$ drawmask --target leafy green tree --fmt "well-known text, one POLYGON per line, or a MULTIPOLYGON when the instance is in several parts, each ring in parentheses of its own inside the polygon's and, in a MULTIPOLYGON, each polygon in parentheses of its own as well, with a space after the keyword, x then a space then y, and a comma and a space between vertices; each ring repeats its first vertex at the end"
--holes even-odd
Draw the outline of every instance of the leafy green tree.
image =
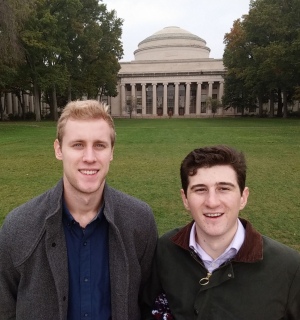
POLYGON ((24 22, 29 16, 32 10, 35 0, 12 0, 6 1, 2 0, 0 3, 0 47, 1 63, 8 65, 15 64, 19 62, 23 59, 23 49, 19 40, 19 31, 22 27, 24 22))
MULTIPOLYGON (((0 63, 0 97, 5 97, 5 94, 13 91, 13 88, 16 88, 16 81, 19 67, 24 61, 24 51, 19 38, 19 32, 32 10, 34 0, 26 0, 22 1, 18 0, 12 0, 8 1, 0 1, 0 54, 1 58, 0 63)), ((4 119, 5 102, 3 105, 0 101, 0 109, 1 119, 4 119)))
MULTIPOLYGON (((61 106, 66 100, 80 98, 84 95, 95 98, 104 94, 112 96, 116 95, 117 74, 120 68, 118 61, 123 55, 122 44, 120 40, 122 29, 122 20, 117 18, 115 11, 108 11, 105 5, 96 0, 26 0, 34 4, 29 18, 22 21, 22 27, 14 28, 9 36, 16 36, 20 50, 23 54, 20 59, 22 68, 16 68, 19 79, 20 85, 14 85, 11 89, 21 90, 17 94, 21 96, 22 90, 21 86, 32 91, 34 95, 36 120, 41 120, 41 111, 40 104, 42 99, 50 104, 51 115, 53 119, 58 119, 57 106, 61 106), (29 82, 25 85, 21 78, 25 73, 29 82)), ((9 85, 8 78, 5 85, 9 85)), ((7 63, 3 64, 7 68, 7 63)))
POLYGON ((91 98, 97 98, 98 95, 116 96, 117 75, 120 68, 118 61, 123 56, 123 51, 122 44, 120 40, 122 32, 121 28, 123 21, 116 17, 115 10, 108 12, 105 4, 100 4, 94 0, 84 1, 85 5, 79 10, 76 16, 76 21, 71 22, 73 27, 69 28, 69 44, 72 55, 66 62, 71 75, 69 85, 69 95, 73 98, 78 98, 85 95, 91 98))
MULTIPOLYGON (((300 68, 294 68, 299 65, 300 47, 299 43, 300 35, 300 26, 299 22, 300 10, 300 5, 298 0, 258 0, 251 1, 249 14, 244 16, 242 20, 235 21, 231 32, 225 35, 224 41, 226 45, 224 56, 224 64, 228 71, 228 77, 225 86, 232 89, 234 84, 229 81, 240 81, 247 93, 245 96, 255 95, 258 102, 260 115, 262 115, 262 105, 269 97, 272 102, 277 95, 278 106, 279 106, 277 115, 281 115, 281 92, 283 99, 283 116, 287 117, 287 112, 288 98, 294 90, 295 86, 299 85, 300 79, 300 68)), ((233 101, 232 97, 238 98, 227 88, 224 99, 226 101, 233 101)), ((271 110, 271 115, 275 112, 271 110)))
POLYGON ((213 117, 214 117, 218 110, 218 108, 222 106, 222 104, 220 100, 219 99, 215 99, 211 97, 208 97, 206 100, 206 104, 209 109, 210 107, 211 113, 212 111, 213 117))

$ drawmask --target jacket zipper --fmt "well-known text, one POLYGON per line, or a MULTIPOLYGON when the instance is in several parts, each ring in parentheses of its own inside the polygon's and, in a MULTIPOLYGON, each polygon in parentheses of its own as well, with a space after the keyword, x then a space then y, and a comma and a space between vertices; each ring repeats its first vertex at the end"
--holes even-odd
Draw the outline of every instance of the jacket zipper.
MULTIPOLYGON (((207 271, 207 273, 206 277, 204 277, 199 280, 199 284, 203 286, 207 285, 209 282, 210 276, 211 278, 212 273, 211 273, 207 271)), ((206 269, 204 270, 207 270, 204 265, 203 265, 201 260, 199 260, 199 258, 193 250, 190 250, 190 253, 191 255, 194 259, 195 260, 204 268, 206 269)))

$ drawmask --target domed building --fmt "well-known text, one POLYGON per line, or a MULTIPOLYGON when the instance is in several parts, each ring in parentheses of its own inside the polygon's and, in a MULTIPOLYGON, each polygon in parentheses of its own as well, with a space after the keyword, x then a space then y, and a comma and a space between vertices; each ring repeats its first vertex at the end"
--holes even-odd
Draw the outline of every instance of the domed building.
POLYGON ((212 110, 208 103, 209 98, 220 101, 223 94, 224 68, 222 59, 215 59, 209 58, 210 50, 202 38, 176 26, 171 26, 163 29, 146 38, 138 44, 138 48, 134 52, 135 60, 128 62, 120 62, 121 68, 119 72, 118 96, 107 101, 111 106, 111 115, 116 116, 127 116, 131 109, 136 116, 147 117, 167 116, 184 117, 202 117, 211 116, 213 112, 219 114, 223 114, 223 108, 212 110))

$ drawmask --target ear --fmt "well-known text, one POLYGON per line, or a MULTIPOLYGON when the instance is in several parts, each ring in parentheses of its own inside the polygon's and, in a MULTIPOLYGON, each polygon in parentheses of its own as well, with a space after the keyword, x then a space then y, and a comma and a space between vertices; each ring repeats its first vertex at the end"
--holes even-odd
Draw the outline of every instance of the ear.
POLYGON ((57 160, 62 160, 62 153, 60 144, 57 138, 54 142, 54 146, 55 156, 57 160))
POLYGON ((114 151, 114 147, 112 147, 110 161, 114 160, 113 159, 114 151))
POLYGON ((183 189, 181 189, 180 192, 181 192, 181 196, 183 203, 184 206, 186 210, 190 211, 188 200, 185 194, 183 189))
POLYGON ((244 209, 247 203, 248 198, 249 194, 249 189, 250 188, 246 187, 244 189, 241 197, 240 210, 244 209))

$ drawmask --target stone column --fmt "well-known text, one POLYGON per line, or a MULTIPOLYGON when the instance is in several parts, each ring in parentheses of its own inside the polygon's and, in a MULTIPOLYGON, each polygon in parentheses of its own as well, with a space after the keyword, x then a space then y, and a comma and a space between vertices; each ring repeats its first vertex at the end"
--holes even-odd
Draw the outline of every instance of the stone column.
POLYGON ((146 84, 143 83, 142 86, 142 114, 145 115, 146 113, 146 84))
POLYGON ((175 93, 174 108, 174 115, 178 116, 179 114, 179 84, 177 81, 175 84, 175 93))
POLYGON ((197 88, 196 103, 196 115, 200 115, 201 113, 201 90, 202 82, 197 82, 197 88))
POLYGON ((219 94, 218 98, 221 102, 222 100, 222 99, 224 92, 224 81, 220 81, 219 84, 220 84, 219 87, 219 94))
POLYGON ((137 84, 133 83, 131 85, 131 97, 134 98, 135 98, 136 94, 135 95, 136 89, 136 85, 137 84))
POLYGON ((168 83, 163 83, 164 87, 163 106, 163 115, 167 115, 167 87, 168 83))
POLYGON ((120 96, 121 103, 120 110, 121 108, 120 112, 120 115, 124 114, 125 116, 126 112, 126 107, 125 92, 125 84, 120 84, 121 88, 121 98, 120 96))
MULTIPOLYGON (((209 87, 208 88, 208 94, 207 98, 212 98, 212 86, 214 82, 210 81, 208 83, 209 87)), ((206 113, 210 115, 211 113, 212 115, 212 107, 210 106, 208 107, 207 108, 206 113)))
POLYGON ((5 95, 3 96, 1 96, 1 104, 4 112, 2 113, 7 114, 7 109, 5 105, 5 95), (5 107, 5 111, 4 109, 5 107))
POLYGON ((214 82, 210 81, 208 83, 209 87, 208 88, 208 97, 212 98, 212 86, 214 82))
POLYGON ((156 83, 152 83, 153 88, 152 86, 152 88, 153 92, 152 90, 153 95, 152 99, 153 107, 153 115, 157 115, 157 90, 156 92, 157 88, 157 84, 156 83))
POLYGON ((10 93, 5 94, 8 96, 6 96, 7 102, 7 114, 13 114, 12 103, 12 94, 10 93))
POLYGON ((12 94, 12 99, 13 113, 16 114, 20 115, 19 108, 18 99, 16 95, 14 94, 12 94))
POLYGON ((29 101, 30 109, 33 113, 34 111, 34 98, 32 94, 29 96, 29 101))
POLYGON ((191 84, 190 82, 186 82, 186 97, 185 101, 186 99, 185 104, 185 115, 189 115, 190 113, 190 84, 191 84))
MULTIPOLYGON (((224 93, 224 81, 220 81, 219 84, 219 92, 218 99, 221 103, 222 102, 222 98, 224 93)), ((218 107, 218 111, 217 113, 218 115, 222 115, 223 114, 223 110, 224 110, 222 106, 221 105, 218 107)))
POLYGON ((137 114, 137 107, 136 92, 136 85, 137 84, 133 83, 131 85, 131 93, 130 98, 131 103, 134 103, 135 107, 135 108, 132 109, 132 114, 137 114), (133 101, 134 100, 136 101, 133 101))

